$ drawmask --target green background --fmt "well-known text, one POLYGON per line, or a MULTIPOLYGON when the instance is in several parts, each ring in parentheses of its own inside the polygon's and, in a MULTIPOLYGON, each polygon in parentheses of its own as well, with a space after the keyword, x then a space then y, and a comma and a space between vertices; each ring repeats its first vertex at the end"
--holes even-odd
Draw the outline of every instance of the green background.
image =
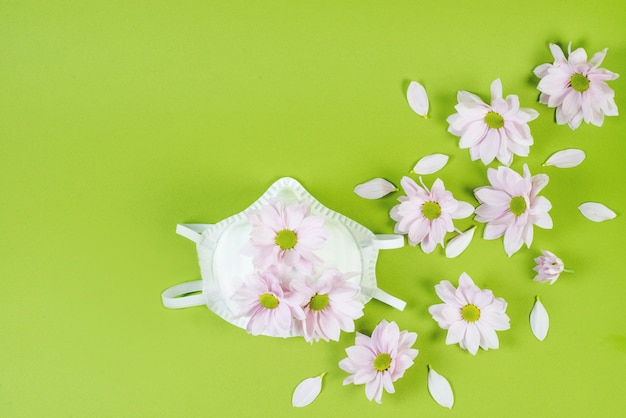
MULTIPOLYGON (((622 0, 590 4, 584 1, 343 1, 0 1, 0 416, 12 417, 381 416, 619 416, 622 410, 626 346, 623 263, 626 193, 623 175, 626 121, 622 116, 607 118, 602 128, 585 125, 574 131, 554 123, 554 110, 539 104, 533 67, 551 60, 548 42, 585 47, 590 55, 608 46, 604 67, 623 75, 611 83, 619 109, 626 112, 626 12, 622 0), (534 244, 507 258, 501 240, 483 241, 481 224, 470 248, 456 259, 446 259, 441 248, 428 255, 413 247, 381 252, 377 266, 379 286, 409 302, 404 313, 372 300, 356 328, 367 335, 383 317, 419 334, 417 360, 380 406, 365 399, 364 386, 341 386, 346 374, 337 367, 355 335, 345 333, 339 342, 308 344, 304 340, 252 337, 202 307, 174 311, 161 307, 160 292, 175 284, 200 278, 194 245, 173 233, 177 222, 216 222, 246 208, 278 177, 295 176, 320 202, 381 234, 393 231, 388 213, 399 194, 373 202, 354 195, 353 186, 376 176, 398 183, 421 156, 439 151, 452 157, 442 172, 423 178, 428 185, 439 175, 457 198, 476 204, 471 190, 487 184, 486 168, 458 147, 458 139, 445 131, 459 90, 470 90, 488 100, 490 82, 501 77, 505 94, 518 94, 523 107, 536 108, 541 116, 530 124, 536 142, 528 158, 515 158, 512 169, 527 163, 533 173, 544 172, 552 178, 542 194, 552 201, 553 230, 536 229, 534 244), (512 329, 499 333, 501 349, 472 354, 445 343, 445 335, 426 310, 439 301, 432 286, 445 278, 455 283, 462 271, 509 302, 512 329), (533 260, 542 248, 556 252, 575 273, 562 276, 553 286, 532 281, 533 260), (451 412, 437 405, 427 392, 427 363, 451 380, 457 400, 451 412), (327 371, 321 396, 304 410, 291 408, 291 393, 300 380, 327 371), (424 83, 431 101, 431 119, 425 120, 410 111, 404 93, 411 79, 424 83), (549 312, 552 326, 543 343, 532 336, 527 317, 538 294, 549 312), (565 148, 581 148, 588 154, 584 164, 571 170, 540 166, 550 154, 565 148), (600 201, 619 213, 615 220, 597 224, 582 217, 576 207, 584 201, 600 201)), ((455 223, 463 230, 477 223, 469 218, 455 223)))

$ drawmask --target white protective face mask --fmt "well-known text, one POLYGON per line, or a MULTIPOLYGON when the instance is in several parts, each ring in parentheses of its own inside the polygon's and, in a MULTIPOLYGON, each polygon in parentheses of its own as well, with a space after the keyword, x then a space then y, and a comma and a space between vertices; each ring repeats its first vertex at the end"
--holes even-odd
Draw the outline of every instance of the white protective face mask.
MULTIPOLYGON (((214 224, 181 224, 177 226, 177 233, 195 242, 198 254, 202 280, 183 283, 173 286, 162 293, 162 304, 168 308, 183 308, 206 304, 208 308, 227 321, 245 330, 250 317, 240 316, 240 306, 233 301, 233 296, 241 287, 246 277, 254 273, 256 267, 251 256, 242 251, 249 241, 253 227, 248 214, 256 212, 273 201, 286 205, 305 201, 310 204, 310 214, 324 217, 327 238, 323 247, 314 252, 321 264, 316 269, 334 269, 351 274, 349 281, 360 285, 360 293, 357 298, 363 305, 373 298, 400 310, 404 310, 405 302, 379 289, 376 281, 375 268, 379 250, 399 248, 405 244, 402 235, 386 234, 376 235, 360 224, 323 206, 294 179, 286 177, 278 180, 254 203, 244 211, 214 224)), ((288 336, 303 335, 294 327, 288 336)), ((293 272, 293 280, 300 280, 300 272, 293 272)))

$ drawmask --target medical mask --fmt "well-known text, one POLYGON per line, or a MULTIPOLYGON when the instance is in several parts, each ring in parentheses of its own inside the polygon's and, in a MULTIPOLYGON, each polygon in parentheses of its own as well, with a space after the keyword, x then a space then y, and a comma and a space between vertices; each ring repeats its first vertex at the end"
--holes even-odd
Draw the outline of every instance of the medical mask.
MULTIPOLYGON (((173 286, 162 293, 162 304, 168 308, 183 308, 206 304, 210 310, 234 325, 246 329, 251 316, 241 314, 242 306, 237 300, 248 279, 253 276, 271 274, 279 277, 286 289, 303 287, 290 282, 299 281, 314 283, 319 277, 342 273, 347 283, 359 290, 355 297, 363 305, 374 298, 402 311, 407 303, 379 289, 377 285, 375 270, 379 250, 399 248, 405 244, 402 236, 390 234, 375 234, 360 224, 322 205, 293 178, 281 178, 274 183, 260 198, 244 211, 214 224, 181 224, 177 226, 177 233, 193 241, 196 245, 202 279, 173 286), (276 227, 273 223, 284 222, 284 226, 276 227), (293 232, 286 226, 297 225, 293 232)), ((302 335, 301 327, 294 325, 287 334, 268 331, 261 334, 273 336, 291 336, 302 335)))

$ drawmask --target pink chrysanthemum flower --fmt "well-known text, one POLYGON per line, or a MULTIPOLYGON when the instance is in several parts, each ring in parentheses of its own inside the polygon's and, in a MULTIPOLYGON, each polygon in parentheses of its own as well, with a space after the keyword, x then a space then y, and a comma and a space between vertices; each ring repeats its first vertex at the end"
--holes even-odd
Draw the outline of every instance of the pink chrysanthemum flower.
POLYGON ((552 220, 548 212, 552 207, 550 202, 544 197, 537 194, 545 187, 549 180, 548 175, 540 174, 531 177, 528 167, 524 164, 522 177, 510 168, 501 166, 497 169, 489 168, 487 173, 491 186, 477 188, 474 192, 477 199, 481 204, 476 208, 475 220, 487 223, 484 232, 484 238, 489 240, 498 238, 504 235, 504 250, 510 256, 519 250, 524 242, 528 248, 533 241, 533 225, 546 229, 552 229, 552 220))
POLYGON ((534 70, 535 75, 541 79, 537 88, 541 92, 539 102, 552 108, 556 108, 556 123, 561 124, 568 124, 571 129, 577 129, 583 120, 597 126, 602 126, 605 116, 618 116, 618 110, 614 98, 614 92, 605 81, 616 79, 620 75, 599 67, 606 55, 607 49, 597 53, 588 61, 586 52, 582 47, 571 52, 571 42, 568 46, 568 58, 566 58, 562 50, 558 45, 550 44, 550 50, 555 60, 553 64, 547 63, 537 66, 534 70))
POLYGON ((528 123, 538 117, 538 112, 529 108, 520 108, 518 95, 509 95, 503 99, 501 80, 497 79, 491 83, 491 104, 487 105, 477 95, 464 91, 459 91, 457 96, 458 104, 454 107, 458 112, 448 117, 449 126, 448 131, 454 135, 460 137, 459 147, 463 149, 469 147, 471 159, 476 160, 481 159, 486 166, 496 158, 503 164, 510 165, 514 154, 520 156, 528 156, 530 147, 533 141, 528 123))
POLYGON ((287 292, 281 285, 281 281, 276 275, 273 269, 260 271, 250 276, 232 297, 233 301, 240 305, 240 316, 250 318, 246 328, 248 332, 254 335, 264 334, 269 336, 286 337, 290 335, 293 327, 293 319, 304 320, 304 313, 301 308, 302 296, 294 292, 287 292))
POLYGON ((533 279, 540 282, 548 282, 552 284, 558 279, 561 273, 565 271, 564 264, 562 260, 550 251, 545 250, 541 250, 542 256, 537 257, 533 260, 538 264, 532 269, 538 273, 533 279))
POLYGON ((259 268, 265 269, 272 265, 282 265, 290 267, 309 275, 314 274, 314 267, 320 265, 322 260, 313 252, 323 247, 326 241, 328 234, 324 227, 325 221, 324 216, 310 216, 310 205, 304 201, 283 206, 279 201, 274 199, 257 211, 249 212, 249 220, 253 228, 251 233, 250 240, 243 250, 245 254, 252 256, 254 265, 259 268))
POLYGON ((436 179, 431 189, 427 189, 425 185, 420 186, 412 179, 405 176, 401 181, 401 185, 406 195, 397 199, 402 203, 393 207, 390 213, 391 218, 397 222, 394 229, 396 233, 408 234, 409 244, 414 246, 419 243, 424 253, 431 253, 439 243, 443 247, 445 234, 454 231, 453 219, 460 219, 470 216, 474 210, 473 206, 466 202, 456 200, 450 191, 445 190, 443 180, 436 179))
POLYGON ((406 369, 413 365, 413 361, 418 354, 418 350, 410 347, 415 343, 417 336, 415 332, 401 331, 396 323, 382 320, 373 331, 371 338, 360 333, 356 332, 356 345, 346 348, 347 357, 339 362, 339 367, 352 375, 344 379, 343 384, 365 384, 366 396, 370 401, 374 399, 377 403, 381 403, 383 389, 389 393, 395 393, 393 383, 404 375, 406 369))
POLYGON ((323 340, 327 341, 331 340, 339 341, 341 331, 354 332, 354 320, 362 316, 364 304, 356 299, 360 292, 360 288, 358 284, 346 281, 346 276, 336 269, 330 269, 323 272, 319 278, 313 282, 305 280, 295 280, 291 282, 292 289, 302 295, 305 318, 301 324, 304 337, 308 342, 323 340))
POLYGON ((446 279, 435 286, 435 291, 444 303, 430 306, 429 312, 442 329, 448 330, 446 344, 450 345, 458 343, 462 349, 468 350, 471 354, 475 355, 480 347, 485 350, 499 348, 499 342, 496 332, 510 329, 509 318, 505 313, 507 305, 504 299, 495 297, 490 290, 483 290, 476 286, 466 273, 462 273, 459 279, 459 285, 457 289, 446 279))

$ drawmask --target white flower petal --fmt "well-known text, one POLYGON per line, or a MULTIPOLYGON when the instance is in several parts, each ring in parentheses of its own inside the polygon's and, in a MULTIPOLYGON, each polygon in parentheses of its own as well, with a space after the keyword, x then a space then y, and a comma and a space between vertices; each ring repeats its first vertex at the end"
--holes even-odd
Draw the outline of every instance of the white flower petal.
POLYGON ((586 156, 585 152, 579 149, 564 149, 566 150, 559 151, 550 156, 544 165, 549 166, 554 166, 560 168, 569 168, 574 167, 580 164, 584 160, 586 156))
POLYGON ((308 405, 314 401, 317 397, 321 391, 322 387, 322 380, 325 375, 325 373, 319 376, 303 380, 296 388, 293 394, 292 401, 292 405, 295 407, 303 407, 308 405))
POLYGON ((462 201, 458 201, 458 206, 457 208, 451 215, 453 219, 462 219, 468 217, 473 214, 474 214, 475 210, 474 206, 467 202, 462 201))
POLYGON ((419 175, 423 175, 432 174, 440 170, 447 164, 449 157, 444 154, 440 154, 436 153, 421 158, 413 168, 413 172, 419 175))
POLYGON ((452 408, 454 401, 454 395, 450 384, 446 378, 438 373, 429 366, 428 381, 428 390, 435 401, 442 406, 449 408, 452 408))
POLYGON ((412 81, 409 86, 407 92, 407 98, 409 105, 414 112, 421 116, 426 117, 428 113, 429 107, 429 102, 427 94, 423 86, 419 82, 412 81))
POLYGON ((548 332, 549 326, 549 316, 547 311, 543 305, 538 297, 530 314, 530 324, 532 332, 539 341, 543 341, 546 337, 548 332))
POLYGON ((600 203, 592 202, 588 202, 581 204, 578 208, 583 215, 590 220, 595 222, 599 222, 615 218, 617 216, 616 213, 604 205, 600 203))
POLYGON ((471 227, 470 229, 456 236, 449 241, 447 245, 445 250, 447 258, 454 258, 461 254, 469 245, 473 238, 476 227, 471 227))
POLYGON ((380 178, 375 178, 364 183, 358 185, 354 188, 354 192, 358 195, 363 198, 370 199, 378 199, 398 190, 398 189, 395 185, 384 179, 380 178))

